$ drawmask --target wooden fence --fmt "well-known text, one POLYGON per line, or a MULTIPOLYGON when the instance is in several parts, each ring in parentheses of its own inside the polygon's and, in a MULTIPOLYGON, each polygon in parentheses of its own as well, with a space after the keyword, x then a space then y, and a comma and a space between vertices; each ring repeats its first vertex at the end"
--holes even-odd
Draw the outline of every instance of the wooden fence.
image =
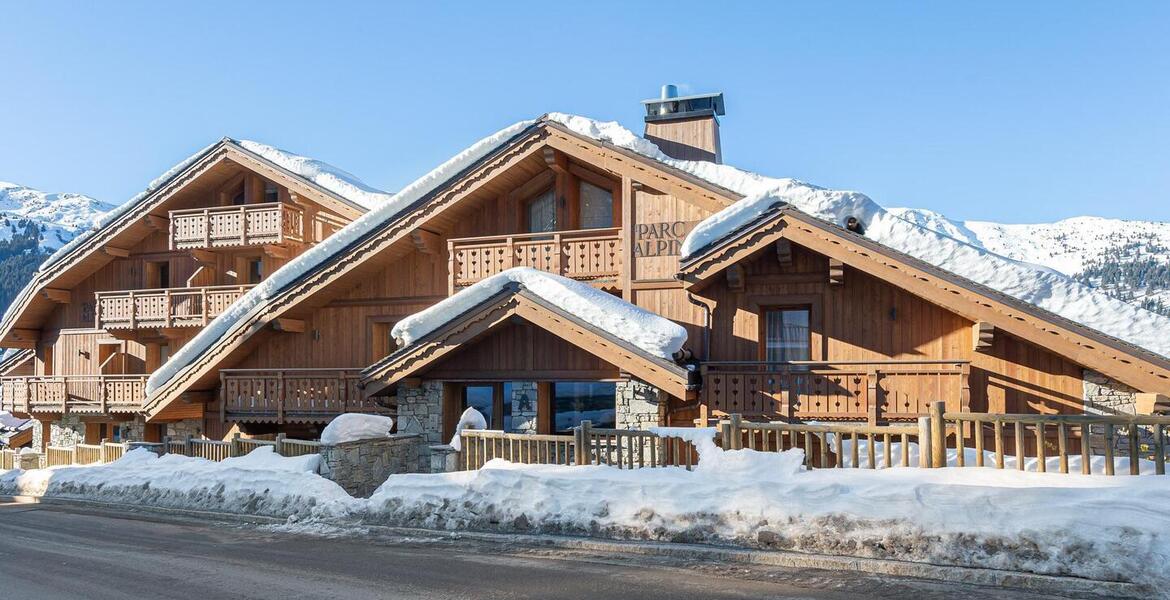
POLYGON ((795 448, 803 450, 806 468, 888 468, 894 466, 909 467, 913 464, 921 466, 921 456, 915 448, 925 434, 919 426, 899 425, 874 426, 844 423, 823 424, 759 423, 743 421, 739 415, 734 415, 728 420, 721 422, 722 439, 727 441, 725 448, 730 450, 749 449, 769 452, 780 452, 795 448), (861 453, 864 445, 864 461, 861 453))
POLYGON ((18 452, 8 448, 0 450, 0 470, 10 470, 15 468, 16 464, 16 459, 18 452))
POLYGON ((680 438, 662 437, 648 431, 642 431, 592 428, 590 421, 585 421, 569 435, 554 435, 511 433, 489 430, 467 430, 462 432, 461 467, 465 470, 479 469, 490 460, 498 458, 517 463, 561 465, 607 465, 622 468, 634 468, 680 466, 691 469, 697 461, 697 455, 691 443, 680 438))
MULTIPOLYGON (((270 446, 281 456, 292 457, 318 453, 321 444, 317 441, 285 438, 283 434, 277 434, 274 440, 250 439, 237 436, 227 441, 204 440, 191 438, 178 439, 164 438, 162 443, 122 442, 112 442, 105 440, 98 444, 78 444, 70 447, 48 446, 45 453, 39 455, 39 466, 45 467, 110 463, 120 458, 132 447, 143 447, 152 448, 160 454, 177 454, 190 457, 196 457, 218 462, 230 457, 242 456, 262 446, 270 446)), ((0 452, 0 470, 17 468, 19 451, 5 449, 0 452)))

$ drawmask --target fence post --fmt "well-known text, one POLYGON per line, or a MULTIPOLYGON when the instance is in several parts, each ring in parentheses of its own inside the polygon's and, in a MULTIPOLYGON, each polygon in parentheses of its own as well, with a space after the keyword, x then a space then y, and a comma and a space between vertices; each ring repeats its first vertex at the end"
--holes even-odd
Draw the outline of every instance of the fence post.
POLYGON ((574 464, 579 466, 584 464, 584 441, 583 430, 581 426, 573 427, 574 441, 574 464))
MULTIPOLYGON (((103 464, 109 462, 107 450, 106 445, 108 438, 102 438, 99 442, 99 451, 100 459, 103 464)), ((74 448, 76 451, 76 446, 74 448)))
POLYGON ((931 442, 932 456, 931 460, 933 468, 939 468, 947 466, 946 455, 946 425, 943 416, 945 412, 945 401, 937 401, 932 403, 930 407, 931 421, 931 442))
POLYGON ((720 445, 723 450, 731 450, 732 448, 731 444, 732 434, 731 424, 730 421, 720 421, 720 445))
POLYGON ((286 434, 284 433, 277 433, 275 437, 275 443, 274 450, 277 455, 285 456, 283 451, 285 442, 286 434))
POLYGON ((188 434, 185 441, 186 451, 186 456, 193 456, 194 452, 193 451, 193 446, 192 435, 188 434))
POLYGON ((742 449, 742 434, 741 430, 742 424, 742 417, 739 413, 731 414, 729 426, 731 439, 730 440, 730 445, 732 450, 738 450, 742 449))
POLYGON ((240 440, 240 432, 235 432, 231 439, 231 445, 229 449, 229 456, 233 457, 237 457, 241 455, 240 440))
POLYGON ((580 425, 581 431, 584 464, 593 464, 592 434, 591 433, 592 425, 590 420, 583 420, 580 425))
POLYGON ((171 437, 169 436, 163 436, 162 442, 163 446, 162 452, 160 456, 167 454, 169 452, 171 437))
POLYGON ((931 442, 931 417, 928 416, 918 417, 918 431, 919 465, 920 468, 931 468, 931 457, 933 445, 931 442))

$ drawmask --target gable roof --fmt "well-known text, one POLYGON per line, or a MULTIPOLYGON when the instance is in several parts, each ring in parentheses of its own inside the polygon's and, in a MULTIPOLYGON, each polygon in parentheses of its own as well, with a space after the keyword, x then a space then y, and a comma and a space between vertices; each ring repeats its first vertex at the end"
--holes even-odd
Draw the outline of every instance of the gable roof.
MULTIPOLYGON (((82 233, 48 257, 10 305, 0 320, 0 345, 14 343, 13 332, 18 320, 37 300, 40 293, 63 275, 72 272, 107 245, 116 245, 143 235, 133 229, 140 229, 143 220, 189 182, 215 165, 229 160, 259 173, 351 218, 366 212, 368 207, 390 198, 388 194, 365 185, 351 175, 324 163, 256 142, 225 138, 191 155, 151 182, 145 190, 100 218, 92 228, 82 233)), ((90 260, 86 276, 107 262, 90 260)))
POLYGON ((807 214, 788 204, 776 203, 735 229, 733 233, 721 237, 681 261, 678 277, 691 287, 705 285, 730 266, 758 252, 780 239, 786 239, 910 291, 972 321, 983 321, 1145 391, 1170 391, 1170 360, 1148 350, 1121 340, 905 253, 886 246, 827 221, 807 214))
POLYGON ((693 373, 670 358, 670 354, 680 349, 686 338, 685 329, 669 320, 588 285, 530 269, 513 269, 466 289, 398 324, 394 331, 395 337, 405 340, 402 347, 363 371, 362 380, 367 394, 373 394, 401 380, 415 375, 514 318, 526 320, 571 344, 679 398, 687 398, 693 373))
POLYGON ((403 189, 391 199, 286 264, 246 294, 181 348, 148 381, 146 411, 153 415, 190 384, 207 375, 211 367, 233 350, 237 350, 268 322, 324 289, 329 278, 351 273, 379 251, 399 242, 462 194, 470 192, 496 172, 504 170, 545 147, 552 147, 571 156, 581 156, 590 149, 600 149, 602 155, 589 157, 601 161, 600 167, 646 180, 648 185, 688 201, 719 210, 741 197, 734 192, 667 164, 658 163, 604 136, 594 139, 579 117, 552 113, 535 120, 521 121, 480 140, 403 189), (197 373, 196 365, 203 365, 202 373, 197 373))

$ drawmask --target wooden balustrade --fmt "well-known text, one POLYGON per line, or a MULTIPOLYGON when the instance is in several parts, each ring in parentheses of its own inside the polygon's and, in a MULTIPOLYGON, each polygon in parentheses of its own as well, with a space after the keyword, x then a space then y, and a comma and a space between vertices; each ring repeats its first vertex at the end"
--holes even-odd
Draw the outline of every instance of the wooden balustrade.
POLYGON ((227 421, 280 423, 291 422, 325 422, 338 414, 349 412, 392 414, 393 410, 364 397, 359 386, 360 369, 226 369, 220 371, 220 417, 227 421))
POLYGON ((805 468, 846 467, 876 469, 881 468, 919 466, 922 460, 918 450, 922 438, 929 438, 918 425, 893 425, 875 426, 845 423, 816 424, 774 423, 761 423, 744 421, 741 415, 735 414, 720 423, 723 447, 730 450, 747 449, 769 452, 781 452, 793 449, 803 450, 805 468))
POLYGON ((96 292, 96 327, 100 329, 119 329, 193 327, 205 326, 250 289, 252 285, 217 286, 96 292))
POLYGON ((0 378, 0 389, 3 393, 4 411, 27 413, 63 413, 67 412, 87 414, 130 413, 139 411, 145 396, 146 375, 77 375, 73 376, 29 376, 0 378))
POLYGON ((176 210, 170 211, 170 249, 205 249, 283 244, 289 241, 300 242, 306 241, 303 209, 291 204, 276 202, 268 203, 176 210))
POLYGON ((698 460, 698 454, 691 442, 677 437, 663 437, 649 431, 593 428, 590 421, 584 421, 574 431, 577 438, 578 464, 608 465, 623 469, 654 467, 679 466, 691 470, 698 460))
POLYGON ((530 464, 552 464, 567 465, 574 464, 576 453, 576 436, 567 435, 525 434, 488 430, 466 430, 461 433, 461 461, 463 470, 476 470, 492 459, 499 458, 510 462, 530 464))
POLYGON ((965 361, 910 361, 830 362, 800 361, 783 363, 755 362, 708 362, 701 365, 703 402, 714 416, 741 414, 750 418, 781 419, 790 421, 823 420, 867 421, 871 424, 889 420, 912 420, 927 413, 931 402, 944 399, 955 412, 968 412, 970 395, 969 381, 970 365, 965 361))
POLYGON ((450 264, 449 292, 453 293, 456 288, 467 286, 513 267, 529 267, 584 281, 616 281, 621 272, 622 260, 620 228, 596 229, 452 239, 448 241, 448 253, 450 264))

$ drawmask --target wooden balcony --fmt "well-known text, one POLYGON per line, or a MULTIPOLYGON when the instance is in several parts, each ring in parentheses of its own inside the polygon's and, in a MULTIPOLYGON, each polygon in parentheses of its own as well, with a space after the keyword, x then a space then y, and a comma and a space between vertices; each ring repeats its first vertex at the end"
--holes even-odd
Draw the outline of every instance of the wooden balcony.
POLYGON ((226 369, 220 371, 220 414, 222 420, 242 422, 287 423, 327 422, 340 413, 355 412, 392 415, 393 410, 364 397, 358 384, 360 369, 226 369))
POLYGON ((828 420, 882 422, 914 419, 927 414, 930 403, 939 400, 947 401, 948 411, 968 413, 970 400, 969 376, 970 364, 965 361, 877 361, 873 362, 709 362, 702 365, 702 400, 713 416, 740 414, 751 417, 792 421, 828 420))
POLYGON ((170 211, 170 249, 212 249, 274 245, 280 245, 290 241, 303 243, 305 226, 303 210, 291 204, 277 202, 270 203, 177 210, 170 211))
POLYGON ((108 330, 185 327, 203 327, 254 286, 241 286, 221 286, 96 292, 96 328, 108 330))
POLYGON ((3 410, 22 413, 67 413, 89 414, 132 413, 140 411, 145 397, 145 386, 148 375, 127 375, 30 376, 0 378, 0 404, 3 410))
POLYGON ((472 284, 513 267, 530 267, 585 281, 616 281, 621 272, 622 248, 619 228, 583 230, 452 239, 448 241, 450 273, 449 291, 472 284))

